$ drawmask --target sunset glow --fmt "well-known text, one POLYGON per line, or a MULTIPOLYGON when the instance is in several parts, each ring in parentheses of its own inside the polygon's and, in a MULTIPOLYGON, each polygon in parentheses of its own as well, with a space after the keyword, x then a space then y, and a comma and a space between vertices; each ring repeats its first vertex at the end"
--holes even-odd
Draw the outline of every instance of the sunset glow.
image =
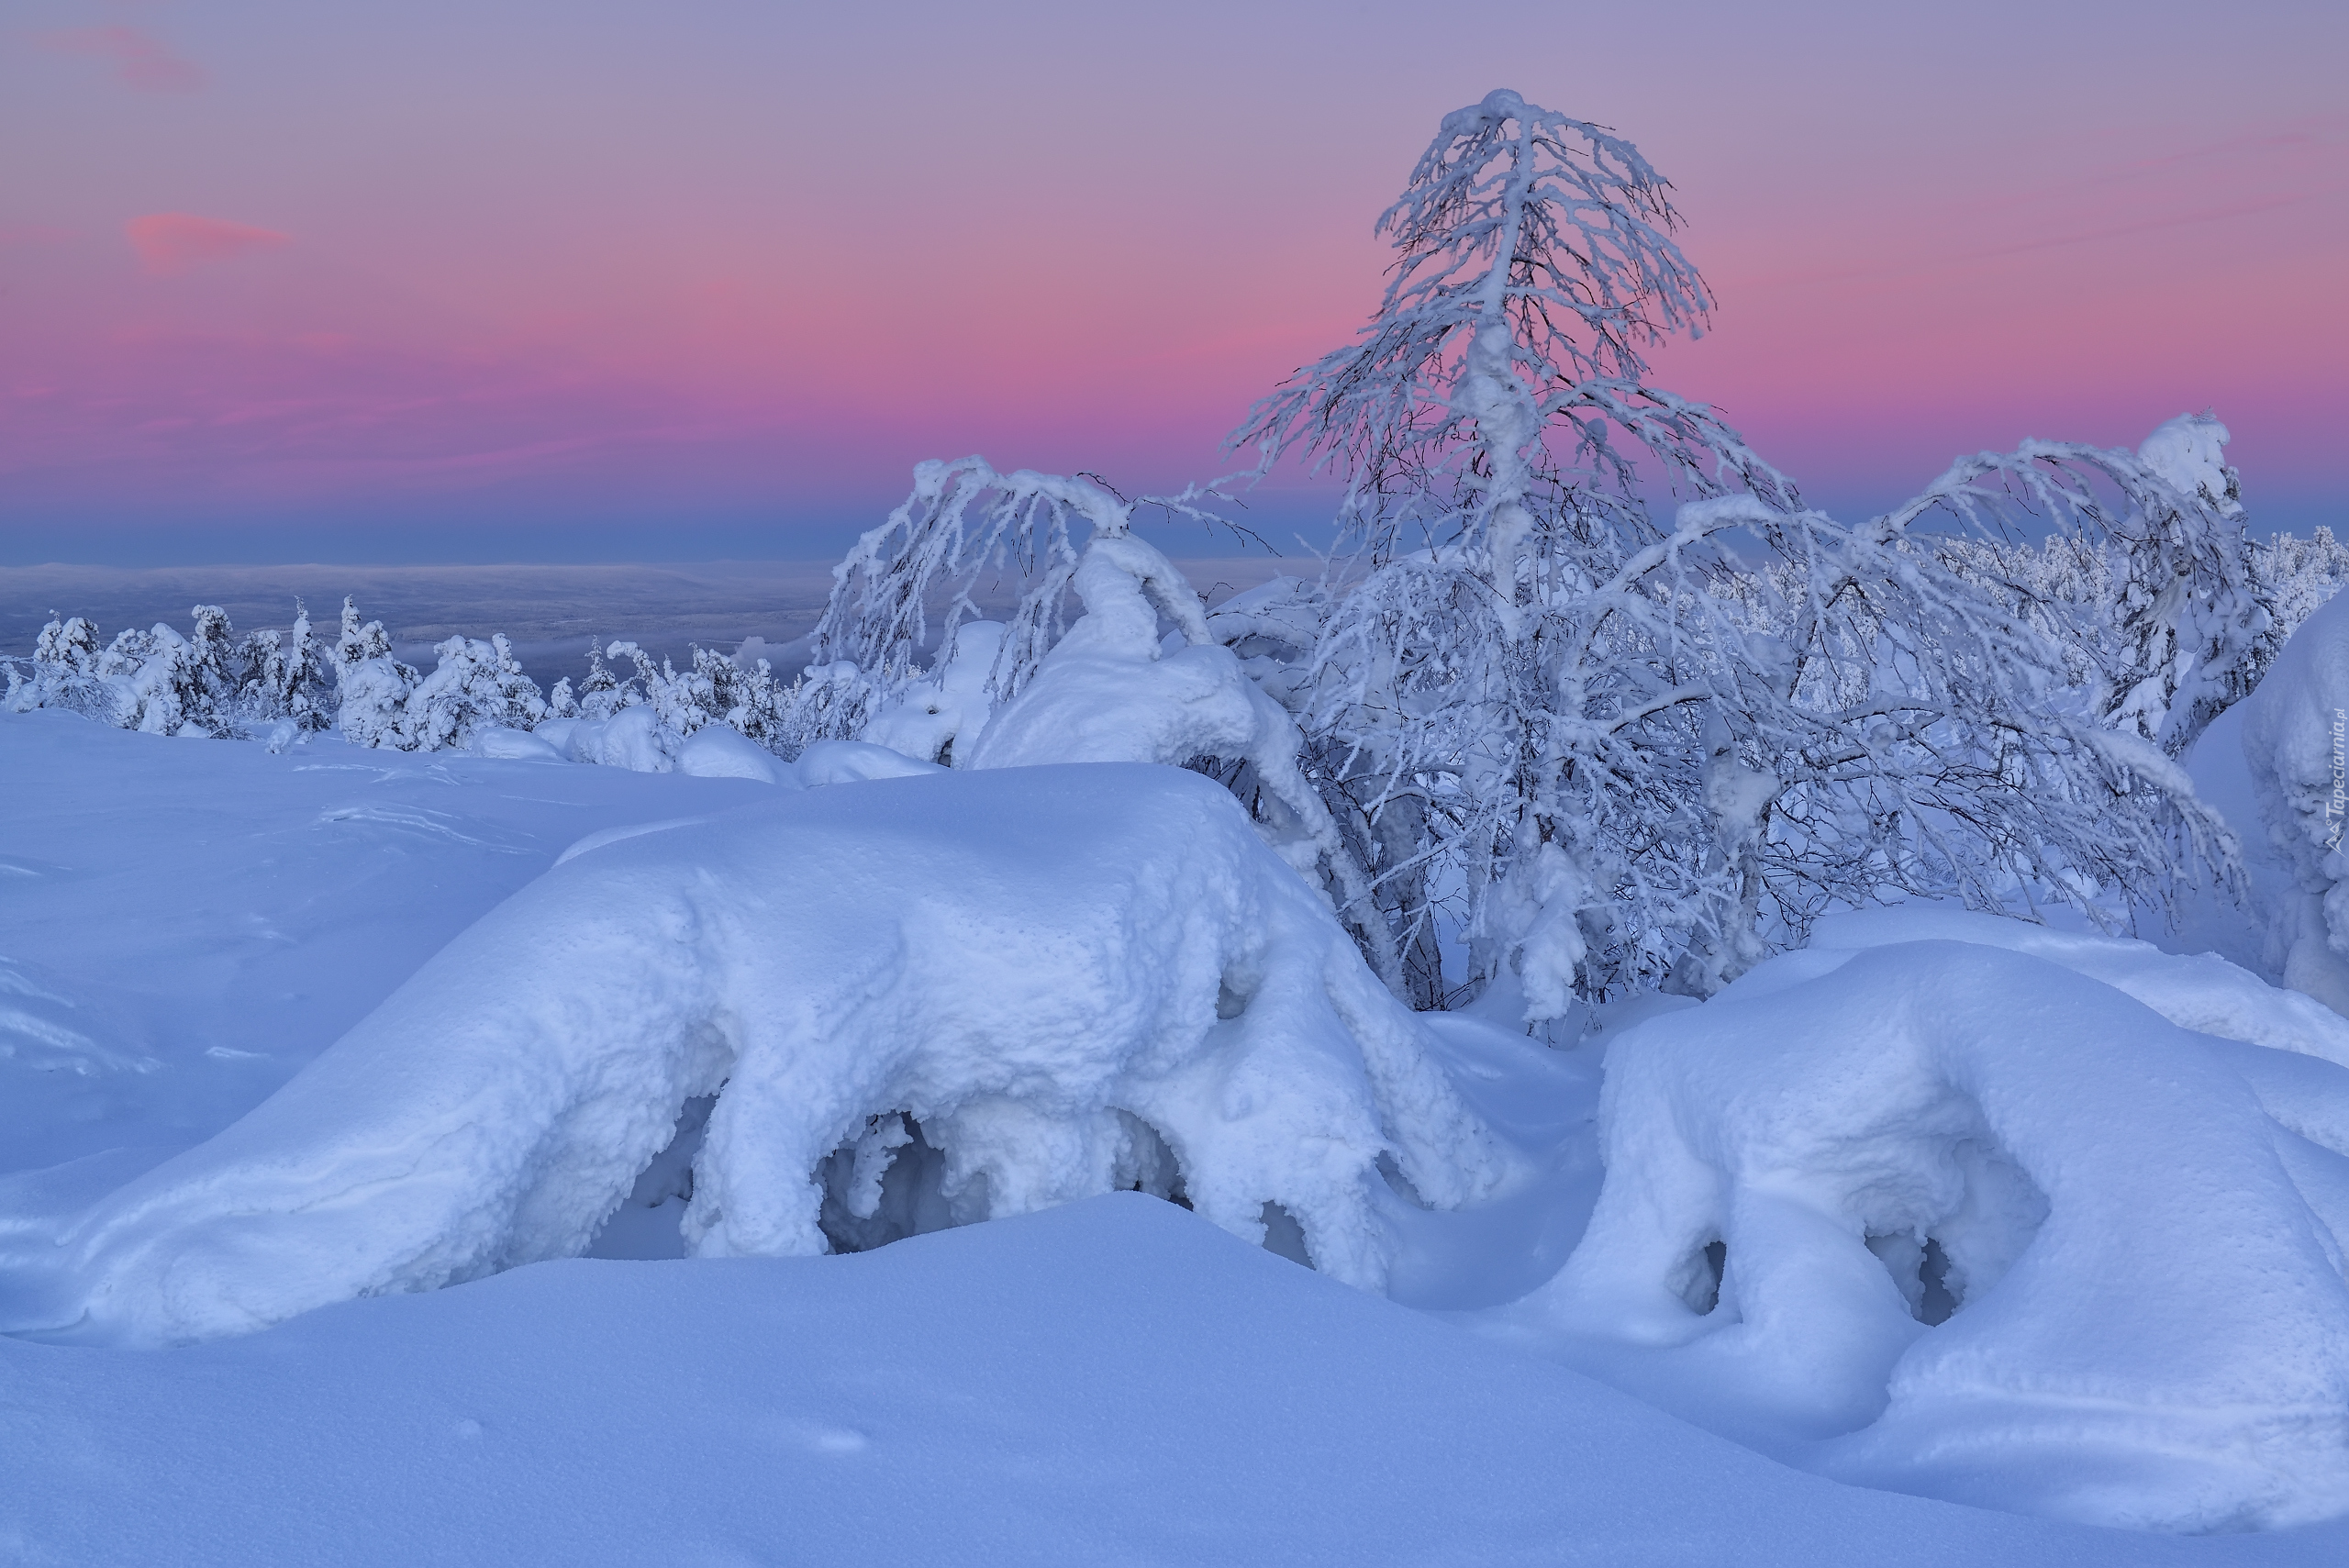
POLYGON ((772 526, 774 553, 824 553, 893 502, 912 461, 968 451, 1154 486, 1219 473, 1219 439, 1283 374, 1349 335, 1375 302, 1386 259, 1370 228, 1442 112, 1501 81, 1628 134, 1677 185, 1686 247, 1719 295, 1711 333, 1658 357, 1663 384, 1714 402, 1822 504, 1856 509, 1895 501, 1961 453, 2036 434, 2129 444, 2171 414, 2215 406, 2263 526, 2304 528, 2332 517, 2342 461, 2349 135, 2334 71, 2349 32, 2333 6, 1975 8, 1962 21, 1891 20, 1861 5, 1698 8, 1686 31, 1619 13, 1523 4, 1432 50, 1408 7, 910 7, 858 16, 735 2, 693 7, 422 3, 361 14, 265 0, 232 7, 33 0, 0 41, 0 549, 10 559, 106 559, 119 539, 251 525, 660 530, 672 555, 710 524, 772 526))

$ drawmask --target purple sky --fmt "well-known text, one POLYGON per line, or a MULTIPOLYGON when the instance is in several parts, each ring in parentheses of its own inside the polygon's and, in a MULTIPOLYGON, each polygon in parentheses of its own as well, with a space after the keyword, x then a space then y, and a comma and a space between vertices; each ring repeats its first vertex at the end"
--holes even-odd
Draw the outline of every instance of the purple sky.
MULTIPOLYGON (((1219 438, 1282 374, 1348 337, 1375 299, 1385 258, 1369 230, 1442 114, 1498 84, 1628 134, 1678 186, 1686 248, 1720 295, 1712 335, 1659 357, 1663 384, 1717 403, 1819 503, 1854 512, 1895 502, 1963 452, 2036 435, 2130 444, 2171 414, 2216 406, 2261 526, 2301 528, 2342 517, 2349 262, 2349 6, 1722 4, 790 6, 745 0, 404 0, 398 6, 17 0, 0 31, 0 561, 604 559, 826 555, 887 510, 916 459, 983 451, 999 464, 1091 470, 1143 487, 1219 473, 1219 438)), ((1294 491, 1265 497, 1265 521, 1306 521, 1318 503, 1294 491)))

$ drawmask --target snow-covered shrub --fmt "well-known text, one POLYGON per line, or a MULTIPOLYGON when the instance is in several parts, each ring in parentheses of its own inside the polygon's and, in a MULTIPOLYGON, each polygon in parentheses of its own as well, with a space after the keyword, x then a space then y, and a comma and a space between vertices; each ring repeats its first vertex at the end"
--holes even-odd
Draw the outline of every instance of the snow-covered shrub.
POLYGON ((335 723, 346 740, 357 745, 410 751, 465 750, 487 730, 529 730, 548 715, 547 700, 516 661, 507 637, 497 633, 486 641, 455 636, 434 647, 438 664, 426 675, 393 657, 390 636, 379 621, 361 622, 354 603, 346 597, 335 654, 340 705, 335 723))
POLYGON ((115 693, 100 676, 97 628, 90 620, 76 617, 48 621, 38 637, 29 668, 19 668, 15 661, 9 661, 6 711, 24 712, 43 706, 66 709, 113 723, 117 702, 115 693))
POLYGON ((575 717, 591 720, 607 718, 631 700, 642 701, 641 695, 623 686, 606 663, 606 653, 601 639, 592 641, 588 652, 590 670, 576 692, 575 713, 566 713, 560 717, 575 717))
POLYGON ((249 635, 240 651, 242 677, 239 696, 243 717, 254 721, 290 719, 303 731, 325 730, 333 725, 339 703, 328 657, 313 638, 306 610, 297 603, 295 618, 289 632, 282 635, 273 628, 249 635))
POLYGON ((2288 637, 2321 606, 2349 584, 2349 547, 2343 546, 2329 527, 2318 527, 2305 541, 2288 533, 2253 545, 2254 570, 2268 596, 2279 636, 2288 637))
POLYGON ((1703 1006, 1642 1022, 1610 1045, 1600 1118, 1607 1180, 1586 1237, 1559 1275, 1517 1311, 1593 1349, 1580 1363, 1758 1445, 1850 1480, 2107 1524, 2205 1530, 2288 1525, 2349 1510, 2349 1041, 2238 970, 2217 1008, 2197 1005, 2205 975, 2141 945, 2065 937, 2046 943, 1900 939, 2029 929, 1963 916, 1869 936, 1846 928, 1847 947, 1774 958, 1703 1006), (2156 1010, 2166 999, 2196 1024, 2264 1036, 2260 1044, 2195 1032, 2156 1010), (2151 1006, 2089 975, 2102 968, 2132 980, 2151 1006))
POLYGON ((2334 598, 2316 610, 2293 634, 2247 706, 2242 740, 2254 793, 2268 834, 2294 881, 2271 914, 2268 962, 2285 983, 2349 1015, 2349 858, 2342 852, 2344 826, 2349 826, 2349 600, 2334 598))
POLYGON ((545 698, 514 659, 507 638, 497 633, 487 642, 453 636, 434 648, 439 664, 407 694, 396 724, 402 750, 465 749, 480 730, 492 728, 529 729, 547 716, 545 698))
POLYGON ((640 703, 618 708, 608 717, 547 720, 536 731, 572 761, 622 768, 643 773, 673 772, 682 739, 663 726, 650 705, 640 703))
POLYGON ((335 653, 339 698, 337 727, 347 740, 359 746, 408 749, 408 737, 402 722, 407 698, 421 678, 416 670, 393 657, 390 637, 380 621, 361 622, 352 598, 346 597, 341 611, 340 632, 335 653))
POLYGON ((784 783, 793 773, 790 766, 725 722, 713 722, 699 728, 682 741, 674 757, 674 771, 690 776, 745 778, 770 784, 784 783))
POLYGON ((1315 1266, 1375 1290, 1388 1270, 1386 1160, 1423 1202, 1445 1207, 1492 1193, 1508 1161, 1428 1055, 1421 1025, 1386 994, 1307 885, 1263 845, 1227 792, 1182 769, 1096 766, 930 775, 778 795, 771 804, 591 841, 473 926, 277 1094, 237 1123, 44 1233, 0 1241, 20 1328, 141 1344, 246 1331, 335 1300, 440 1284, 584 1250, 698 1097, 718 1096, 695 1162, 685 1238, 699 1256, 822 1253, 828 1198, 853 1218, 925 1213, 958 1223, 1011 1215, 1118 1188, 1161 1189, 1235 1234, 1260 1240, 1276 1205, 1300 1225, 1315 1266), (916 1123, 928 1156, 898 1165, 916 1123))
POLYGON ((1368 906, 1368 880, 1297 761, 1302 739, 1286 710, 1259 689, 1208 625, 1198 594, 1163 552, 1131 534, 1132 515, 1143 505, 1201 520, 1219 521, 1193 505, 1206 491, 1128 502, 1088 479, 1022 472, 1004 476, 975 457, 918 465, 913 494, 836 569, 834 592, 813 639, 818 659, 800 679, 843 682, 829 737, 890 738, 919 758, 984 768, 1109 761, 1189 764, 1220 778, 1246 806, 1266 840, 1331 899, 1384 980, 1397 985, 1402 977, 1382 925, 1360 913, 1368 906), (987 570, 1008 571, 1025 585, 1007 623, 978 620, 972 593, 987 570), (937 652, 926 674, 916 664, 935 599, 946 598, 937 652), (1072 589, 1085 610, 1063 633, 1072 589))
POLYGON ((246 696, 247 667, 226 615, 217 606, 197 606, 193 612, 192 635, 186 638, 161 623, 148 630, 126 629, 100 651, 95 626, 83 617, 50 621, 38 638, 29 671, 11 666, 6 706, 12 712, 45 706, 68 709, 117 727, 169 735, 228 737, 236 733, 240 724, 285 717, 246 696))
MULTIPOLYGON (((565 677, 546 700, 547 717, 562 726, 557 742, 583 760, 596 761, 609 750, 617 764, 665 772, 693 737, 707 727, 719 727, 772 756, 791 757, 811 739, 839 730, 841 716, 831 712, 832 673, 820 671, 780 688, 766 660, 755 660, 747 667, 715 649, 692 648, 690 667, 681 672, 665 657, 657 663, 634 641, 591 644, 589 672, 576 689, 565 677), (614 674, 606 659, 629 660, 632 673, 623 680, 614 674), (640 706, 643 717, 627 717, 640 706)), ((753 765, 738 758, 737 767, 753 765)))

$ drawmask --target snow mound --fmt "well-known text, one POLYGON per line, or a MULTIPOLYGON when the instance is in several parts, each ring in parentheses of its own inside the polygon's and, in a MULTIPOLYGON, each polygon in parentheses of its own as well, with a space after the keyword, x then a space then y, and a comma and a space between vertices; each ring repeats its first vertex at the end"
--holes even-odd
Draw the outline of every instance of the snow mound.
POLYGON ((710 723, 685 738, 676 753, 675 771, 693 776, 744 778, 770 784, 784 783, 791 770, 779 758, 724 723, 710 723))
POLYGON ((1289 716, 1249 680, 1232 652, 1213 640, 1195 593, 1158 550, 1130 536, 1103 535, 1090 541, 1073 576, 1085 611, 1042 661, 1033 680, 993 717, 970 751, 969 767, 996 768, 1065 762, 1147 762, 1181 763, 1199 754, 1293 760, 1299 741, 1289 716), (1162 613, 1174 625, 1181 645, 1165 651, 1158 628, 1162 613))
POLYGON ((2254 692, 2243 704, 2243 748, 2262 819, 2294 883, 2273 917, 2269 958, 2288 985, 2314 996, 2340 1013, 2349 1013, 2349 869, 2340 851, 2344 822, 2349 822, 2349 602, 2336 597, 2319 608, 2294 632, 2254 692))
MULTIPOLYGON (((1700 1420, 1843 1479, 2087 1522, 2192 1530, 2282 1526, 2349 1512, 2349 1073, 2323 1060, 2187 1031, 2101 981, 2045 959, 1975 941, 1920 940, 1770 960, 1706 1006, 1652 1018, 1611 1046, 1600 1109, 1607 1177, 1586 1238, 1557 1277, 1518 1310, 1593 1348, 1586 1365, 1700 1420)), ((2076 943, 2073 956, 2110 964, 2120 944, 2076 943)))
POLYGON ((1181 765, 1205 756, 1245 764, 1252 773, 1263 839, 1303 876, 1318 884, 1324 858, 1348 905, 1366 904, 1370 895, 1341 844, 1338 828, 1297 761, 1304 739, 1289 714, 1250 677, 1238 655, 1216 640, 1197 594, 1163 553, 1129 534, 1102 532, 1089 541, 1071 578, 1085 612, 1041 661, 1032 680, 994 714, 957 767, 993 769, 1079 762, 1152 762, 1181 765), (1161 617, 1174 628, 1161 638, 1161 617))
MULTIPOLYGON (((2349 1020, 2300 992, 2276 987, 2216 954, 2169 954, 2147 941, 2057 930, 2043 925, 1944 906, 1917 905, 1825 917, 1815 924, 1809 948, 1816 952, 1845 952, 1908 941, 1943 940, 1976 943, 2039 957, 2114 987, 2182 1028, 2231 1040, 2321 1058, 2349 1068, 2349 1020)), ((1800 966, 1799 961, 1776 972, 1789 981, 1800 966)))
POLYGON ((563 752, 536 733, 500 726, 488 726, 475 731, 466 750, 474 755, 495 760, 561 762, 566 760, 563 752))
POLYGON ((994 712, 988 684, 1001 656, 1006 628, 998 622, 971 621, 956 629, 951 652, 928 676, 913 683, 902 699, 867 723, 859 739, 922 761, 950 765, 958 754, 968 756, 994 712))
POLYGON ((1425 1202, 1449 1207, 1489 1193, 1509 1162, 1430 1058, 1420 1024, 1383 990, 1313 892, 1263 844, 1228 791, 1179 769, 1094 766, 952 773, 804 792, 578 852, 482 918, 268 1101, 220 1133, 79 1211, 15 1233, 0 1256, 0 1329, 124 1343, 184 1342, 252 1329, 336 1300, 434 1286, 583 1250, 700 1101, 715 1095, 695 1162, 684 1236, 698 1256, 817 1254, 836 1241, 1015 1214, 1123 1187, 1162 1193, 1252 1241, 1293 1219, 1317 1267, 1360 1287, 1380 1288, 1390 1264, 1384 1156, 1425 1202))
POLYGON ((945 770, 936 764, 923 762, 880 744, 848 740, 816 741, 805 749, 794 766, 793 777, 803 787, 815 788, 831 784, 939 774, 945 770))
POLYGON ((538 725, 533 732, 574 762, 618 767, 642 773, 667 773, 675 770, 679 738, 662 726, 653 709, 646 704, 622 707, 605 719, 570 718, 549 720, 538 725))

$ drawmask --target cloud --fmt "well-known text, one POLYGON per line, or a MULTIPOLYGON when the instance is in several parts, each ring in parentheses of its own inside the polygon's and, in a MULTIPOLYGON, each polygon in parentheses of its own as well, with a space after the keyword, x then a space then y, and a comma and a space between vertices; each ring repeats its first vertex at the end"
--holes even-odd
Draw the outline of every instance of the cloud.
POLYGON ((281 232, 185 213, 163 213, 133 217, 126 226, 127 237, 150 273, 173 276, 203 262, 225 260, 253 251, 273 249, 290 243, 290 237, 281 232))
POLYGON ((119 83, 135 90, 156 93, 195 91, 205 85, 207 75, 200 66, 173 51, 167 44, 142 30, 118 23, 49 33, 40 39, 42 46, 57 52, 88 55, 107 61, 119 83))

